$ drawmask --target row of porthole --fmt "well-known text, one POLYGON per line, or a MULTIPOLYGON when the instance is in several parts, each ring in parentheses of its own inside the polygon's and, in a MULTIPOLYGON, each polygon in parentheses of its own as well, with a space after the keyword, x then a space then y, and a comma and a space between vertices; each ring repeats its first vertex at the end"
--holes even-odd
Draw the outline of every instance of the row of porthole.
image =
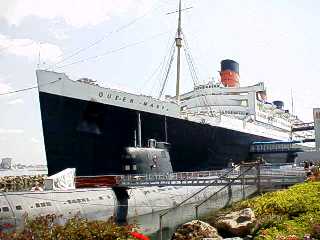
POLYGON ((84 199, 79 199, 67 200, 67 203, 71 204, 74 203, 89 202, 90 201, 89 198, 82 198, 84 199))
POLYGON ((36 203, 35 206, 36 208, 43 207, 52 206, 51 202, 43 202, 41 203, 36 203))
MULTIPOLYGON (((73 203, 88 202, 90 201, 89 198, 85 198, 87 199, 78 199, 70 200, 66 201, 70 204, 73 203)), ((35 203, 35 207, 38 208, 43 207, 52 206, 52 203, 50 202, 44 202, 40 203, 35 203)), ((9 212, 9 207, 2 207, 1 209, 0 207, 0 213, 1 211, 4 212, 9 212)), ((21 205, 17 205, 16 208, 16 210, 22 210, 22 206, 21 205)), ((103 200, 103 197, 99 197, 99 200, 103 200)), ((110 196, 106 196, 109 198, 110 198, 110 196)))
MULTIPOLYGON (((9 207, 2 207, 1 209, 0 207, 0 212, 9 212, 9 207)), ((22 210, 22 206, 21 205, 17 205, 16 208, 16 210, 22 210)))

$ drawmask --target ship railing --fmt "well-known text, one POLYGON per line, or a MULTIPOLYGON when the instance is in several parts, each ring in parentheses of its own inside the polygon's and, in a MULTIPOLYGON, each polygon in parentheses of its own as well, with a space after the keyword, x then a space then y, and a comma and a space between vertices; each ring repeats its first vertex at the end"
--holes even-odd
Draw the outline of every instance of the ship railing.
POLYGON ((239 170, 238 171, 236 168, 221 170, 208 171, 186 172, 167 173, 153 174, 155 173, 149 174, 136 174, 124 175, 120 176, 120 180, 119 178, 120 183, 134 183, 142 182, 165 181, 171 181, 194 180, 205 180, 212 179, 210 180, 218 179, 223 176, 226 177, 226 175, 232 175, 237 174, 239 170))
MULTIPOLYGON (((216 180, 220 180, 220 184, 222 183, 221 180, 225 181, 228 177, 231 179, 239 175, 242 170, 239 166, 235 166, 235 167, 227 169, 221 170, 207 171, 187 172, 165 173, 161 173, 157 174, 153 173, 145 174, 138 174, 122 175, 118 176, 117 181, 119 185, 136 185, 140 184, 147 185, 156 185, 154 184, 163 185, 196 185, 198 184, 203 185, 206 183, 213 182, 216 180)), ((289 168, 289 166, 282 169, 280 167, 275 169, 274 166, 262 165, 259 167, 261 172, 261 176, 266 177, 270 176, 277 177, 291 176, 295 177, 300 176, 305 176, 306 174, 304 168, 289 168)), ((251 167, 247 172, 247 176, 255 176, 257 171, 256 167, 251 167)), ((244 169, 244 166, 240 167, 244 169)))
POLYGON ((308 123, 303 123, 293 124, 292 128, 292 132, 306 131, 313 130, 314 128, 314 122, 310 122, 308 123))
POLYGON ((285 169, 278 169, 266 168, 258 162, 257 163, 245 164, 239 168, 240 170, 237 175, 229 174, 218 179, 225 179, 224 184, 218 186, 213 182, 204 187, 200 190, 196 192, 173 208, 166 210, 159 214, 159 231, 160 239, 166 239, 170 238, 175 230, 175 227, 185 222, 202 217, 207 216, 208 213, 224 207, 242 199, 245 199, 251 195, 257 193, 264 191, 268 191, 285 187, 304 181, 307 178, 305 172, 299 168, 291 170, 285 169))
MULTIPOLYGON (((207 199, 208 194, 216 192, 228 185, 231 181, 233 185, 237 185, 236 189, 238 191, 242 189, 245 193, 244 184, 243 186, 244 181, 242 177, 245 177, 245 174, 251 176, 252 182, 255 182, 255 185, 250 187, 253 191, 250 190, 250 194, 257 190, 255 186, 259 184, 259 181, 256 181, 257 177, 257 171, 259 170, 259 166, 255 167, 257 163, 252 163, 248 164, 244 164, 236 166, 229 172, 217 179, 222 181, 224 178, 224 184, 219 186, 216 185, 217 182, 212 182, 208 184, 178 204, 173 208, 169 209, 165 211, 159 215, 159 232, 161 240, 166 239, 172 234, 177 223, 175 220, 178 215, 181 221, 185 222, 189 220, 194 219, 195 215, 194 208, 201 199, 207 199)), ((229 190, 223 191, 222 196, 223 200, 229 201, 230 192, 229 190)), ((215 201, 215 207, 220 207, 217 201, 215 201)))

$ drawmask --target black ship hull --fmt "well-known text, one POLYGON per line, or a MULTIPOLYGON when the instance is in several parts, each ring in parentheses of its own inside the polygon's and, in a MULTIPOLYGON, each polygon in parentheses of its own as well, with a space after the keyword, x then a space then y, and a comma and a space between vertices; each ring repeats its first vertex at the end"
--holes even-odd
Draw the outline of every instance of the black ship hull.
MULTIPOLYGON (((48 170, 49 175, 56 173, 66 168, 75 167, 78 175, 120 174, 124 172, 123 168, 122 155, 124 148, 134 145, 134 133, 137 128, 137 111, 125 108, 50 94, 39 91, 43 130, 48 170)), ((249 145, 254 141, 267 141, 272 139, 219 127, 145 112, 141 112, 141 119, 142 145, 146 146, 148 139, 155 139, 159 141, 167 141, 171 144, 170 153, 173 171, 195 171, 216 169, 226 167, 230 161, 237 162, 247 160, 249 153, 249 145)))

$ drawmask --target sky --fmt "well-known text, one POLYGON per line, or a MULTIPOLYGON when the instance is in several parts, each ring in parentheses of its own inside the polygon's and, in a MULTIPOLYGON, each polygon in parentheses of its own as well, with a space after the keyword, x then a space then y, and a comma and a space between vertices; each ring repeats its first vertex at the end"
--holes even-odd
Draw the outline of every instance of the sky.
MULTIPOLYGON (((0 0, 0 157, 12 157, 15 163, 30 164, 46 164, 39 103, 37 88, 12 94, 3 94, 13 91, 36 86, 35 70, 38 68, 64 72, 73 79, 86 77, 97 80, 100 85, 136 93, 157 96, 161 86, 161 64, 167 55, 175 34, 177 25, 177 14, 166 14, 177 10, 178 0, 0 0)), ((217 78, 221 60, 226 58, 236 60, 240 65, 240 84, 244 86, 264 82, 267 88, 268 100, 284 100, 286 109, 292 110, 291 93, 293 101, 293 112, 305 121, 312 121, 312 108, 320 106, 318 96, 320 69, 320 34, 318 24, 320 20, 320 1, 314 0, 223 0, 182 0, 183 8, 193 7, 182 13, 182 28, 198 71, 198 76, 202 83, 217 78)), ((194 87, 184 56, 182 62, 181 92, 188 91, 194 87)), ((173 68, 164 94, 175 95, 175 72, 173 68)))

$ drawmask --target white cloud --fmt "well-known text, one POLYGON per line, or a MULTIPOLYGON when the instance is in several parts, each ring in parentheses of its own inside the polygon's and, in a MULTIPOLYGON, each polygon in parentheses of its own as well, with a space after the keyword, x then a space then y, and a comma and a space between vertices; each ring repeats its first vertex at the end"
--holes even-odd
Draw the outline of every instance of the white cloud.
POLYGON ((130 13, 135 14, 140 14, 151 8, 153 1, 151 0, 117 0, 119 1, 111 0, 64 0, 5 0, 2 7, 0 7, 0 15, 10 24, 19 25, 26 16, 34 16, 46 19, 54 19, 58 18, 63 19, 66 23, 75 27, 82 27, 91 25, 93 26, 108 20, 113 16, 121 15, 130 13))
POLYGON ((7 104, 12 105, 18 104, 22 104, 25 102, 21 99, 16 99, 12 100, 8 102, 7 103, 7 104))
POLYGON ((60 28, 53 28, 49 29, 50 34, 56 39, 59 40, 65 40, 69 38, 69 37, 65 30, 60 28))
POLYGON ((62 51, 58 46, 48 43, 39 43, 31 39, 21 38, 11 38, 8 36, 0 34, 0 49, 2 49, 2 54, 14 55, 19 56, 26 57, 32 60, 38 59, 39 53, 40 50, 41 62, 48 62, 46 61, 53 62, 61 59, 62 51))
POLYGON ((11 91, 12 91, 12 90, 11 86, 7 83, 2 83, 0 78, 0 95, 1 93, 5 93, 11 91))
POLYGON ((0 134, 20 134, 24 132, 24 130, 20 129, 6 129, 0 128, 0 134))
POLYGON ((40 142, 37 138, 33 137, 29 140, 32 140, 30 141, 36 144, 39 144, 40 142))

